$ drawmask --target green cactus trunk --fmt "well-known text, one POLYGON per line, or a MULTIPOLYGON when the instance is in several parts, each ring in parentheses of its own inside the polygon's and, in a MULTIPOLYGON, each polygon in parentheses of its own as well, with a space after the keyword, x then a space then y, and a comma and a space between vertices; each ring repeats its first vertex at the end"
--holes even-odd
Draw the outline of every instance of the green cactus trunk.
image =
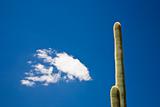
POLYGON ((119 22, 116 22, 114 25, 113 29, 114 33, 114 40, 115 56, 115 73, 116 71, 115 76, 116 84, 113 86, 112 87, 110 92, 111 100, 111 107, 126 107, 126 95, 125 84, 124 73, 123 58, 122 40, 121 30, 121 26, 119 22))

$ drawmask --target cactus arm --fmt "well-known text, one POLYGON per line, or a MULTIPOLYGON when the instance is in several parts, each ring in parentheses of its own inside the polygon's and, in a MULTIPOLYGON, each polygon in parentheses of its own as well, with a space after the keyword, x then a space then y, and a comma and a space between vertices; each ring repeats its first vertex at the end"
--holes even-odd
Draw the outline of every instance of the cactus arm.
POLYGON ((120 100, 119 91, 117 87, 116 86, 112 86, 110 93, 111 101, 111 107, 120 107, 120 100))
POLYGON ((116 84, 115 84, 119 91, 120 95, 120 107, 126 107, 126 95, 125 84, 124 73, 123 58, 122 42, 121 27, 120 23, 118 22, 117 21, 114 25, 113 29, 114 31, 114 39, 115 55, 115 73, 116 71, 115 75, 116 73, 115 79, 116 77, 116 84))

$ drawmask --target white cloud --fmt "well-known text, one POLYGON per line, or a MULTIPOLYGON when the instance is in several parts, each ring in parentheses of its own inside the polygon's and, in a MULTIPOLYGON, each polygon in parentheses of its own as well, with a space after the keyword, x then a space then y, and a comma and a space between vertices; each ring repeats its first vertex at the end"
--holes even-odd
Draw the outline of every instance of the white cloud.
POLYGON ((35 65, 33 65, 35 71, 36 71, 42 74, 47 74, 45 75, 49 74, 48 75, 52 74, 53 68, 51 65, 49 68, 47 68, 43 65, 39 63, 35 65))
MULTIPOLYGON (((34 56, 36 59, 37 63, 27 63, 31 65, 32 69, 28 72, 25 73, 26 77, 22 80, 21 79, 21 84, 24 85, 28 86, 32 86, 37 84, 48 85, 51 83, 56 83, 62 80, 67 82, 70 81, 76 80, 76 79, 80 81, 87 81, 91 80, 91 78, 87 67, 78 60, 64 52, 62 53, 58 53, 49 48, 50 49, 38 49, 35 54, 34 56), (42 60, 41 62, 39 61, 42 60)), ((32 62, 36 62, 34 61, 29 61, 32 62)))
POLYGON ((86 66, 83 64, 77 59, 75 59, 71 56, 70 56, 66 53, 59 53, 58 52, 57 57, 54 58, 54 64, 57 68, 58 69, 63 72, 67 74, 69 74, 69 76, 67 77, 72 78, 77 78, 81 81, 84 80, 88 81, 86 80, 91 80, 91 78, 89 74, 89 72, 86 66))
POLYGON ((49 47, 48 51, 47 49, 39 49, 35 52, 38 52, 34 55, 38 57, 37 58, 43 59, 43 61, 47 63, 47 62, 52 64, 53 60, 52 56, 50 56, 54 53, 55 55, 54 51, 52 51, 49 47))
POLYGON ((31 81, 27 80, 21 80, 21 84, 24 85, 29 86, 33 86, 35 83, 31 81))

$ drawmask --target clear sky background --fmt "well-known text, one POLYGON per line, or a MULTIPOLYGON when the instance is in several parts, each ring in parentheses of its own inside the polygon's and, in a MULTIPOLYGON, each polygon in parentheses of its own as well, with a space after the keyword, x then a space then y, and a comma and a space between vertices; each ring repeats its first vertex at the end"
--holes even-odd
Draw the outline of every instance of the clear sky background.
POLYGON ((159 78, 160 72, 159 68, 160 64, 159 62, 160 58, 160 42, 159 44, 160 36, 160 15, 159 11, 160 9, 158 0, 25 0, 1 0, 0 4, 0 79, 1 83, 0 88, 0 107, 110 107, 110 97, 109 95, 111 86, 114 84, 114 67, 113 32, 112 27, 115 21, 120 21, 122 25, 123 39, 125 70, 127 96, 127 103, 128 107, 160 107, 159 99, 160 93, 159 78), (65 51, 79 59, 89 68, 90 74, 93 80, 88 82, 82 82, 76 81, 69 83, 61 82, 57 84, 52 84, 48 86, 44 86, 28 87, 21 85, 20 80, 24 78, 24 74, 29 66, 26 63, 29 57, 31 57, 35 50, 41 48, 52 48, 61 51, 65 51))

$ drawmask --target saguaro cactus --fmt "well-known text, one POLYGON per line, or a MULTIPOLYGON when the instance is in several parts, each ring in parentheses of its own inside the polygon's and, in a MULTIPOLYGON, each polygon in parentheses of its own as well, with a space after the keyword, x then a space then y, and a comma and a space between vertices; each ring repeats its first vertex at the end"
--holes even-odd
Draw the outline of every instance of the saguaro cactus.
POLYGON ((126 95, 125 84, 124 73, 123 58, 122 42, 121 26, 122 25, 118 22, 117 21, 114 25, 113 29, 114 33, 114 43, 115 59, 115 78, 116 82, 114 86, 113 85, 110 92, 111 102, 111 107, 126 107, 126 95))

